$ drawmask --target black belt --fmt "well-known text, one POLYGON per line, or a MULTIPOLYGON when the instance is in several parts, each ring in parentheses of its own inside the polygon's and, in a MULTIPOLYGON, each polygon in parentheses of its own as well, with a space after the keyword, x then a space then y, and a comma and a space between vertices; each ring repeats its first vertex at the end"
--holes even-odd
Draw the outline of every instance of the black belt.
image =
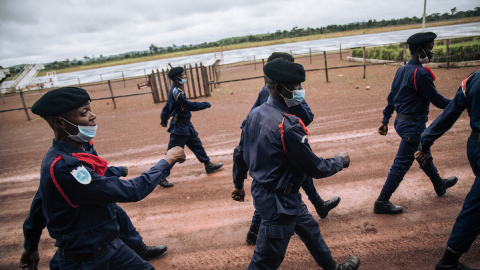
POLYGON ((299 184, 289 183, 285 188, 282 192, 281 190, 282 193, 287 194, 294 194, 298 193, 301 186, 301 184, 299 184))
POLYGON ((175 114, 172 119, 171 123, 173 124, 182 123, 187 124, 191 121, 190 120, 189 118, 184 118, 180 117, 176 114, 175 114))
POLYGON ((88 253, 81 253, 71 252, 67 250, 60 248, 59 249, 60 254, 62 258, 68 261, 77 262, 83 262, 90 261, 105 253, 107 250, 109 245, 105 245, 97 248, 93 251, 88 253))
POLYGON ((426 123, 428 120, 428 116, 426 115, 408 115, 400 113, 397 112, 396 117, 396 119, 404 121, 413 122, 421 122, 426 123))
POLYGON ((480 133, 474 130, 473 129, 470 136, 470 140, 471 139, 477 142, 480 142, 480 133))

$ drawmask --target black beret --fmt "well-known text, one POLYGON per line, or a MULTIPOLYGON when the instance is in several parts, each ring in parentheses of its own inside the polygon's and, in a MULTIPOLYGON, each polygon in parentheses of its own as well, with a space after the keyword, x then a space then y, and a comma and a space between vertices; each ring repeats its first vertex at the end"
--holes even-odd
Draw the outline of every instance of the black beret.
POLYGON ((173 68, 169 71, 168 76, 171 79, 175 78, 174 77, 178 76, 184 72, 184 68, 182 67, 175 67, 173 68))
POLYGON ((287 53, 283 52, 274 52, 268 57, 267 62, 269 62, 273 60, 278 58, 282 58, 291 62, 294 62, 294 57, 291 55, 287 53))
POLYGON ((305 81, 305 71, 302 65, 295 63, 289 61, 282 58, 278 58, 271 61, 266 64, 263 69, 264 72, 267 77, 275 81, 285 83, 299 83, 305 81))
POLYGON ((427 32, 425 33, 417 33, 413 35, 408 38, 406 43, 410 45, 423 45, 428 44, 434 41, 434 40, 437 36, 435 33, 431 32, 427 32))
POLYGON ((86 105, 91 101, 91 99, 87 91, 81 88, 73 87, 64 87, 50 91, 45 94, 38 100, 34 104, 31 109, 32 112, 42 117, 47 116, 59 115, 59 114, 73 110, 86 105))

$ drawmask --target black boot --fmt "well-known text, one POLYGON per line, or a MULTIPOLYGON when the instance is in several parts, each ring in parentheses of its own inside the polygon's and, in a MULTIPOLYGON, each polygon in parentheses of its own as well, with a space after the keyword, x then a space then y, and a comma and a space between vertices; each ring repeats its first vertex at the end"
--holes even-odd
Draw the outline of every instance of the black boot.
POLYGON ((259 225, 256 225, 252 224, 247 234, 246 241, 249 245, 256 245, 256 242, 259 229, 259 225))
POLYGON ((160 186, 165 188, 172 187, 174 184, 168 181, 164 178, 162 178, 159 183, 158 185, 160 185, 160 186))
POLYGON ((209 161, 205 163, 205 170, 207 174, 214 172, 221 168, 223 165, 223 163, 213 163, 209 161))
POLYGON ((357 256, 353 256, 341 264, 337 264, 332 258, 330 262, 321 265, 321 267, 325 270, 356 270, 359 268, 360 264, 360 260, 357 256))
POLYGON ((374 207, 374 212, 378 214, 389 214, 393 215, 402 213, 404 209, 400 206, 392 204, 389 200, 391 196, 391 194, 386 194, 388 193, 381 192, 381 193, 378 198, 375 202, 374 207))
POLYGON ((329 211, 338 206, 339 202, 340 202, 341 198, 337 196, 336 196, 325 202, 325 201, 322 200, 316 204, 314 204, 316 211, 321 219, 327 218, 329 211))
POLYGON ((456 176, 452 176, 445 179, 442 179, 440 182, 441 184, 434 185, 435 192, 436 192, 438 196, 443 196, 446 192, 447 189, 453 186, 457 183, 458 179, 456 176))
POLYGON ((159 257, 166 252, 167 248, 168 247, 164 245, 152 246, 146 246, 146 244, 142 241, 141 243, 134 248, 134 250, 140 257, 146 261, 148 261, 159 257))
POLYGON ((474 269, 464 265, 463 264, 459 262, 459 258, 461 257, 462 253, 453 251, 451 248, 447 247, 447 248, 443 256, 437 264, 435 268, 435 270, 474 270, 474 269))

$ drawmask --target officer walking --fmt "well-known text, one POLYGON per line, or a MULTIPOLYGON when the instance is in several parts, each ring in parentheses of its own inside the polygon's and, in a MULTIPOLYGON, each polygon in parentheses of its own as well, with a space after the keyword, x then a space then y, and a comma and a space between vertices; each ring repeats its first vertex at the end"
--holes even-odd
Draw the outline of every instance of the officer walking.
MULTIPOLYGON (((20 263, 22 269, 36 269, 39 259, 38 246, 43 229, 46 227, 46 221, 43 214, 41 194, 38 189, 33 200, 29 214, 23 225, 24 238, 24 251, 21 256, 20 263)), ((147 261, 157 258, 166 252, 167 246, 163 245, 153 246, 147 246, 140 235, 136 230, 126 212, 119 206, 115 204, 115 209, 117 217, 117 222, 119 226, 119 238, 129 247, 133 250, 143 259, 147 261)), ((116 176, 118 177, 127 176, 128 172, 128 168, 124 166, 116 167, 112 166, 108 166, 105 176, 116 176)), ((60 269, 58 263, 61 258, 58 249, 48 266, 52 270, 60 269)), ((83 143, 83 147, 85 151, 94 155, 98 156, 92 141, 88 143, 83 143)))
POLYGON ((119 179, 116 175, 107 174, 108 164, 105 160, 84 150, 83 144, 92 140, 95 136, 97 127, 95 122, 96 116, 91 111, 89 94, 83 89, 74 87, 64 87, 45 93, 32 107, 32 112, 45 119, 55 133, 53 143, 42 161, 40 183, 38 192, 47 229, 51 237, 55 239, 61 259, 57 260, 60 269, 154 269, 151 265, 140 257, 119 238, 118 208, 115 202, 132 202, 141 200, 153 191, 160 180, 168 175, 172 165, 185 160, 183 149, 177 147, 168 151, 164 157, 148 171, 127 181, 119 179))
POLYGON ((305 244, 317 263, 326 270, 349 269, 358 269, 360 262, 356 256, 352 257, 342 264, 338 265, 332 257, 329 249, 320 233, 319 225, 310 213, 302 200, 299 191, 306 175, 316 178, 323 178, 333 175, 349 165, 350 159, 347 153, 340 153, 335 158, 323 159, 314 154, 308 143, 308 132, 297 117, 285 113, 288 102, 298 98, 304 91, 300 83, 305 81, 305 72, 302 65, 279 58, 267 63, 264 68, 265 77, 270 95, 266 103, 254 109, 248 116, 242 132, 240 143, 234 154, 234 162, 238 169, 234 173, 234 189, 231 195, 234 200, 243 201, 245 194, 243 185, 247 170, 253 179, 251 190, 254 201, 254 207, 261 217, 261 221, 255 250, 248 269, 277 269, 282 262, 291 236, 296 232, 305 244))
MULTIPOLYGON (((206 173, 211 173, 220 169, 223 165, 223 163, 212 163, 202 145, 202 143, 191 121, 192 116, 191 111, 197 111, 212 107, 209 102, 189 102, 181 86, 187 82, 187 77, 182 67, 174 67, 169 71, 168 76, 172 82, 172 86, 168 93, 168 100, 161 113, 161 125, 166 128, 167 126, 169 118, 172 117, 172 121, 170 122, 170 126, 167 131, 170 133, 170 140, 168 146, 168 150, 176 146, 184 147, 186 145, 195 155, 199 161, 205 164, 205 169, 206 173)), ((163 178, 158 185, 164 187, 172 187, 174 184, 163 178)))
MULTIPOLYGON (((392 83, 391 91, 387 98, 388 103, 383 112, 384 117, 378 131, 380 135, 386 136, 388 132, 388 123, 395 109, 397 113, 394 127, 401 140, 398 151, 381 192, 374 205, 374 212, 378 214, 398 214, 403 212, 403 207, 390 203, 390 198, 401 182, 414 161, 414 154, 418 146, 421 133, 425 130, 428 117, 430 101, 436 107, 443 109, 449 104, 450 100, 439 94, 434 85, 435 76, 429 68, 421 66, 433 58, 434 41, 436 34, 429 32, 425 33, 417 33, 406 39, 411 53, 411 58, 407 64, 398 69, 392 83)), ((448 188, 456 184, 458 179, 454 176, 444 179, 439 176, 431 157, 428 162, 420 167, 430 179, 438 196, 443 196, 448 188)))
MULTIPOLYGON (((317 192, 312 179, 310 176, 307 176, 302 186, 308 198, 314 206, 320 218, 322 219, 326 218, 330 210, 339 205, 340 197, 336 196, 326 201, 323 200, 317 192)), ((286 112, 296 116, 303 121, 306 127, 313 121, 314 115, 303 97, 300 99, 290 101, 287 105, 286 112)), ((252 222, 246 237, 246 242, 251 245, 255 245, 261 218, 256 210, 252 218, 252 222)), ((259 93, 258 97, 251 110, 267 102, 269 95, 269 91, 266 84, 259 93)), ((294 62, 294 57, 288 53, 280 52, 274 52, 267 58, 267 63, 278 58, 282 58, 291 62, 294 62)), ((246 119, 242 123, 241 128, 245 127, 246 119)), ((234 170, 239 168, 234 168, 234 170)))
POLYGON ((480 233, 480 136, 480 70, 478 70, 463 81, 454 98, 445 109, 422 134, 419 147, 419 151, 414 155, 420 164, 426 164, 429 159, 430 148, 437 139, 450 129, 466 108, 470 117, 471 134, 467 141, 467 154, 472 170, 476 177, 471 189, 465 199, 462 209, 457 218, 450 236, 445 253, 436 266, 435 270, 465 270, 474 269, 460 263, 459 260, 463 253, 467 252, 472 244, 480 233))

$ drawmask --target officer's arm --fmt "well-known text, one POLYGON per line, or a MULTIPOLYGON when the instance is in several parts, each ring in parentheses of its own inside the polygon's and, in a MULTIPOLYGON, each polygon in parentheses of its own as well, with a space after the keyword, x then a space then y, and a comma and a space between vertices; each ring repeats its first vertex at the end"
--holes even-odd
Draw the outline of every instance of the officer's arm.
POLYGON ((127 176, 127 168, 124 166, 109 166, 106 171, 105 176, 110 176, 123 177, 127 176))
POLYGON ((38 189, 34 197, 31 206, 29 214, 25 221, 23 225, 24 241, 24 247, 26 251, 32 251, 37 250, 39 242, 41 237, 42 231, 46 226, 46 220, 43 214, 42 202, 41 195, 38 189))
POLYGON ((170 113, 169 114, 169 109, 168 102, 166 102, 163 108, 160 116, 161 120, 161 123, 166 125, 166 124, 168 121, 170 113))
POLYGON ((442 136, 445 132, 449 130, 467 107, 467 101, 465 97, 461 88, 459 88, 455 96, 455 97, 445 109, 432 123, 422 134, 419 146, 419 151, 426 153, 430 151, 430 148, 433 144, 435 140, 442 136))
POLYGON ((296 116, 300 118, 307 127, 313 120, 314 119, 314 115, 306 101, 304 100, 303 102, 298 105, 287 108, 287 112, 296 116))
MULTIPOLYGON (((391 86, 391 90, 388 96, 387 97, 387 105, 384 109, 383 112, 383 117, 382 122, 384 125, 388 125, 390 119, 394 111, 394 103, 393 99, 396 94, 397 91, 396 88, 397 83, 394 77, 394 79, 391 86)), ((398 72, 398 69, 397 72, 395 76, 397 76, 398 72)))
POLYGON ((441 109, 445 109, 450 102, 450 99, 448 99, 444 97, 437 91, 433 82, 433 80, 430 74, 424 74, 418 78, 417 79, 416 84, 417 82, 417 88, 419 92, 422 96, 426 98, 435 106, 441 109))
MULTIPOLYGON (((179 105, 183 108, 189 111, 197 111, 212 107, 210 106, 212 105, 208 102, 192 102, 188 101, 184 94, 178 94, 177 92, 176 100, 179 105)), ((174 96, 176 94, 175 90, 174 92, 174 96)))
POLYGON ((302 127, 295 125, 284 133, 285 144, 287 155, 287 157, 291 163, 296 165, 299 170, 316 179, 328 177, 342 170, 345 162, 344 158, 339 156, 334 158, 330 158, 324 159, 315 155, 308 143, 308 139, 306 134, 302 127))
POLYGON ((248 168, 243 158, 243 132, 242 134, 242 138, 240 144, 234 149, 233 158, 233 168, 232 172, 233 176, 233 182, 236 189, 242 189, 244 185, 244 180, 247 178, 248 168))

